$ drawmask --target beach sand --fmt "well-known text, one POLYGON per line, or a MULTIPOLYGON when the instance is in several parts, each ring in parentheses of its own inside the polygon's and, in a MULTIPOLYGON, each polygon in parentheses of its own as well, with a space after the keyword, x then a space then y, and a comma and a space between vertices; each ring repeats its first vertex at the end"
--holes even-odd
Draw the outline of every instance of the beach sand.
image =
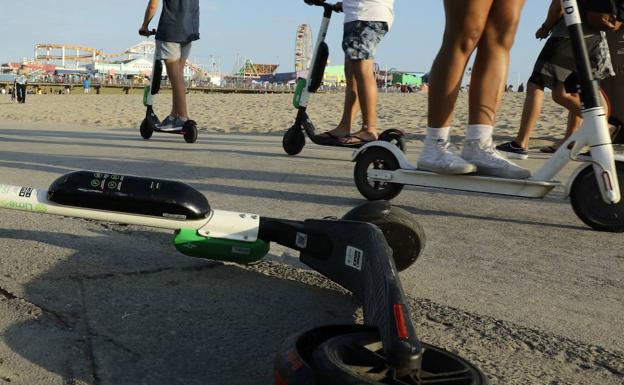
MULTIPOLYGON (((69 95, 29 95, 25 105, 10 104, 8 95, 0 100, 0 119, 11 120, 76 124, 114 128, 126 128, 137 127, 144 116, 141 94, 118 94, 96 95, 73 94, 69 95)), ((192 118, 197 121, 201 130, 216 133, 281 133, 293 124, 296 112, 292 107, 292 94, 212 94, 190 93, 188 97, 189 110, 192 118)), ((426 127, 427 95, 418 93, 410 94, 381 93, 379 99, 379 129, 397 128, 403 130, 416 139, 421 138, 426 127)), ((532 146, 538 147, 562 137, 565 129, 566 111, 547 97, 539 120, 534 130, 532 146)), ((317 128, 322 131, 333 127, 340 119, 344 94, 339 92, 313 95, 309 109, 309 114, 317 128)), ((525 93, 506 93, 499 113, 494 138, 501 141, 514 138, 519 125, 525 93)), ((461 136, 467 120, 468 93, 461 92, 454 117, 452 135, 461 136)), ((171 104, 170 94, 157 94, 155 105, 156 112, 163 119, 169 111, 171 104)))

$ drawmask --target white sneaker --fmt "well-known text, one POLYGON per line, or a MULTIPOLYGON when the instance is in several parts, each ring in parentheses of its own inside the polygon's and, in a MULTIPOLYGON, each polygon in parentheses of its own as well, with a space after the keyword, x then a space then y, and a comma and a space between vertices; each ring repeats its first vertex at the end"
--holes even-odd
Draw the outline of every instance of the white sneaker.
POLYGON ((425 139, 423 150, 417 162, 417 168, 421 170, 434 172, 441 174, 467 174, 477 171, 477 167, 463 159, 449 150, 449 142, 446 140, 425 139))
POLYGON ((490 137, 488 141, 474 140, 465 140, 462 152, 462 158, 477 166, 477 174, 512 179, 526 179, 531 176, 531 172, 524 168, 520 167, 509 161, 496 151, 490 137))

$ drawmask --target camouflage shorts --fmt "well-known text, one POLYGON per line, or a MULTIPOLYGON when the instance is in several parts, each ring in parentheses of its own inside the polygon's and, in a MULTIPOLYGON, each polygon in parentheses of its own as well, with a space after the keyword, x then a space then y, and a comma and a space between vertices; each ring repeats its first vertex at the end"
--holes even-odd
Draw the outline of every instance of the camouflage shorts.
POLYGON ((373 59, 378 45, 388 31, 388 25, 386 22, 364 21, 352 21, 344 24, 344 30, 342 46, 347 60, 364 60, 373 59))

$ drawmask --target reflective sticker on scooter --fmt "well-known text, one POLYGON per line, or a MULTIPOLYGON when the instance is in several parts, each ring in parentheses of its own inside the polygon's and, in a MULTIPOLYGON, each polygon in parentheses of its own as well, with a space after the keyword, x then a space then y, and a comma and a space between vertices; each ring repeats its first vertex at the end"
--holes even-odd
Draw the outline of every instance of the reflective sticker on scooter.
POLYGON ((345 265, 349 266, 361 271, 363 259, 363 254, 364 254, 362 250, 351 246, 347 246, 346 250, 345 261, 345 265))
POLYGON ((298 232, 297 231, 295 243, 298 248, 305 249, 307 246, 308 238, 307 234, 306 234, 298 232))

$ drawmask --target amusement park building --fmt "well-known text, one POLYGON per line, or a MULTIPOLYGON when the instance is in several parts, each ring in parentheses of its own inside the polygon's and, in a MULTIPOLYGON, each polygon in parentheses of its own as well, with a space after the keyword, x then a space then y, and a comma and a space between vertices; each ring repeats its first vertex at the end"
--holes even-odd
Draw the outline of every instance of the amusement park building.
MULTIPOLYGON (((61 44, 35 44, 34 63, 38 65, 45 64, 49 66, 54 66, 57 72, 63 72, 86 73, 119 76, 132 76, 143 75, 147 76, 152 73, 153 55, 155 51, 155 43, 151 41, 143 41, 120 53, 108 54, 94 48, 61 44)), ((190 63, 185 70, 185 76, 192 76, 198 69, 190 63)), ((166 69, 163 69, 163 75, 166 75, 166 69)))

